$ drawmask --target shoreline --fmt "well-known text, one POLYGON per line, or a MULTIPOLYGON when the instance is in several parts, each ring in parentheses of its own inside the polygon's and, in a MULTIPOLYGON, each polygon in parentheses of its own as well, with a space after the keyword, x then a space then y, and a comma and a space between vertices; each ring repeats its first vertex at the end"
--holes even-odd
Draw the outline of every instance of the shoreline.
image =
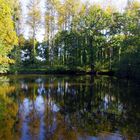
POLYGON ((113 70, 111 71, 107 70, 101 71, 92 71, 94 72, 84 70, 72 69, 49 69, 51 68, 47 69, 32 69, 28 68, 26 69, 21 69, 17 70, 11 69, 11 71, 6 73, 7 72, 3 73, 0 73, 0 76, 15 75, 28 75, 32 74, 41 75, 82 75, 80 76, 85 75, 91 75, 95 76, 99 75, 108 76, 113 76, 117 78, 124 79, 126 79, 136 81, 139 83, 140 83, 139 75, 138 77, 134 77, 127 72, 128 73, 121 71, 113 70))

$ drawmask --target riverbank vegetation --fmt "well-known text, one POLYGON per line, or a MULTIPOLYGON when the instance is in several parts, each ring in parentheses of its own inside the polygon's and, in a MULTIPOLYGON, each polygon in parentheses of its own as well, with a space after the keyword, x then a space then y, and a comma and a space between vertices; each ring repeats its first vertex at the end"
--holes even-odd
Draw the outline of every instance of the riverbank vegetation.
POLYGON ((28 0, 27 9, 26 26, 29 26, 29 39, 25 38, 23 31, 24 29, 21 24, 24 17, 20 1, 16 0, 0 0, 0 73, 68 73, 80 73, 109 72, 113 72, 120 76, 140 79, 140 3, 137 1, 129 2, 123 11, 119 11, 111 6, 105 7, 95 4, 84 3, 79 0, 64 0, 63 2, 60 0, 45 0, 43 7, 44 14, 41 11, 42 6, 39 6, 40 0, 28 0), (38 42, 37 37, 39 30, 43 25, 44 31, 44 38, 42 42, 38 42))

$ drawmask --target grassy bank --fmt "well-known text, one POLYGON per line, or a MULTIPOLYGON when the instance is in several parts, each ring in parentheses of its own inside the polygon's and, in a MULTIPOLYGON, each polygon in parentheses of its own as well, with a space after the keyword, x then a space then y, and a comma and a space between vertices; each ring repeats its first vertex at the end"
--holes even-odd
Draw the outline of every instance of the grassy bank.
POLYGON ((83 75, 87 74, 102 75, 117 76, 115 77, 121 78, 130 79, 140 82, 140 71, 124 70, 114 69, 111 71, 107 69, 96 70, 93 72, 92 73, 89 67, 82 67, 70 68, 62 66, 49 67, 47 66, 29 66, 31 67, 27 66, 29 67, 10 67, 9 71, 8 72, 6 71, 3 73, 0 74, 71 74, 69 75, 74 74, 78 74, 83 75))
POLYGON ((115 73, 112 71, 106 70, 102 70, 98 71, 96 70, 93 72, 90 71, 92 70, 88 67, 77 67, 73 68, 62 66, 49 67, 45 66, 39 66, 41 67, 37 66, 38 67, 34 66, 29 66, 31 67, 11 67, 11 68, 8 73, 11 74, 93 74, 108 75, 112 75, 115 73))
POLYGON ((88 71, 78 68, 72 69, 73 68, 61 67, 29 67, 23 68, 25 67, 20 67, 18 68, 13 68, 8 72, 11 74, 86 74, 88 71))

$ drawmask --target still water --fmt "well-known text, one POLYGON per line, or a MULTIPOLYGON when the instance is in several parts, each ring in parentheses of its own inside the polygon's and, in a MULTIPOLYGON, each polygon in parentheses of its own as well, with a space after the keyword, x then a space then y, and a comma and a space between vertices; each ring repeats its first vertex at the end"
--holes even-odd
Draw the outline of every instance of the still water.
POLYGON ((140 85, 134 83, 127 80, 120 80, 112 77, 98 76, 95 77, 91 76, 64 76, 60 75, 56 76, 51 75, 47 76, 43 75, 20 75, 16 76, 1 76, 0 79, 0 140, 132 140, 140 140, 140 85))

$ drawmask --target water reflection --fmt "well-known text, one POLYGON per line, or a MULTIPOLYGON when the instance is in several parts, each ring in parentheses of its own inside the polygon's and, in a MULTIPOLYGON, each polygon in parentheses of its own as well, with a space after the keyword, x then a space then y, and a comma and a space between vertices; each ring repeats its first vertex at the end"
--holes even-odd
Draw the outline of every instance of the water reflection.
POLYGON ((15 77, 11 76, 7 77, 2 77, 0 80, 0 126, 0 140, 69 140, 112 140, 139 139, 140 125, 140 112, 139 108, 140 102, 140 97, 139 93, 140 87, 136 84, 129 81, 119 80, 112 77, 101 77, 79 76, 45 76, 41 75, 23 76, 22 75, 15 77))

